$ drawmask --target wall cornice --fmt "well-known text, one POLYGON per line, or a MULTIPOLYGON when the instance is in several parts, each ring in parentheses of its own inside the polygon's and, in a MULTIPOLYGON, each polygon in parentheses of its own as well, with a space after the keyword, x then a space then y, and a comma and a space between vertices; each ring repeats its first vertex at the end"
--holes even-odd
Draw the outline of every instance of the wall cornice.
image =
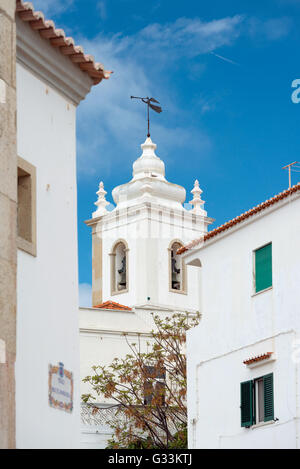
POLYGON ((72 101, 76 106, 88 94, 93 83, 89 76, 80 70, 66 57, 61 55, 59 51, 50 46, 48 42, 18 18, 16 19, 17 29, 17 63, 21 64, 45 82, 72 101))
POLYGON ((206 225, 213 223, 215 220, 212 218, 201 215, 196 214, 189 210, 184 209, 180 210, 164 206, 160 204, 153 202, 143 202, 136 205, 126 208, 110 212, 100 217, 90 219, 85 221, 86 226, 92 226, 110 222, 116 220, 121 221, 122 219, 135 216, 140 211, 139 215, 144 212, 148 213, 149 209, 154 214, 161 212, 168 215, 172 214, 173 217, 181 220, 183 216, 186 221, 190 221, 195 220, 197 224, 202 222, 206 225))

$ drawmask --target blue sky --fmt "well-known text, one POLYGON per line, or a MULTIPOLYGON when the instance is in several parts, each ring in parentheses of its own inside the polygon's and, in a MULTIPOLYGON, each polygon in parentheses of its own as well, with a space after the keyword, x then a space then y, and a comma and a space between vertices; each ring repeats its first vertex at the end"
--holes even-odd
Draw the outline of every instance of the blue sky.
MULTIPOLYGON (((153 116, 151 136, 157 145, 157 153, 166 163, 166 178, 185 187, 189 197, 195 178, 199 180, 208 215, 216 219, 213 228, 219 225, 286 188, 288 184, 288 175, 281 167, 300 158, 299 118, 300 106, 291 102, 292 81, 300 77, 299 45, 300 41, 300 0, 212 0, 208 2, 188 1, 86 0, 35 0, 35 7, 42 10, 47 18, 55 20, 57 27, 61 27, 109 70, 115 71, 110 79, 95 87, 78 109, 78 131, 77 136, 79 269, 81 302, 87 304, 91 281, 91 230, 82 222, 91 217, 99 181, 103 180, 110 200, 112 188, 131 179, 132 163, 140 154, 140 145, 146 138, 145 113, 142 105, 129 99, 130 95, 153 96, 161 102, 163 114, 153 116)), ((298 182, 300 173, 293 173, 293 183, 298 182)))

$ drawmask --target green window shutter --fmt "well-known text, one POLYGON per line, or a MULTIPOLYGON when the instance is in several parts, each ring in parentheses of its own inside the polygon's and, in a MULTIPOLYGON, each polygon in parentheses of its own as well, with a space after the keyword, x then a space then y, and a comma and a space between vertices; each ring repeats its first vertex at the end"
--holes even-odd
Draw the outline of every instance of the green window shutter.
POLYGON ((255 291, 258 292, 263 290, 272 286, 272 243, 271 243, 255 251, 255 291))
POLYGON ((241 426, 244 427, 248 427, 252 425, 253 423, 253 382, 251 379, 250 381, 242 382, 241 385, 241 426))
POLYGON ((273 373, 272 373, 263 377, 264 387, 264 421, 266 422, 272 420, 274 420, 274 402, 273 381, 273 373))

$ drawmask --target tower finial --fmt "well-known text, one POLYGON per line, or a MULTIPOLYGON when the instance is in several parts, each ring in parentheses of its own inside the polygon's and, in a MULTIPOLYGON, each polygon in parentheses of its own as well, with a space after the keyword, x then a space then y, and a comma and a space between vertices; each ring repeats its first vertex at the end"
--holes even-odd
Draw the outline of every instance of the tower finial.
POLYGON ((101 216, 106 213, 107 213, 107 209, 105 207, 110 204, 109 203, 106 199, 105 197, 107 193, 104 189, 104 185, 102 181, 101 181, 99 185, 99 190, 95 193, 98 195, 98 199, 94 204, 98 207, 96 211, 92 213, 93 218, 95 218, 101 216))
POLYGON ((147 104, 147 110, 148 126, 148 130, 147 137, 150 138, 150 123, 149 108, 153 109, 155 112, 160 113, 162 112, 162 108, 151 103, 155 103, 159 104, 159 103, 156 99, 152 97, 152 98, 147 97, 143 98, 141 97, 131 96, 131 99, 138 99, 147 104))
POLYGON ((202 191, 199 186, 199 182, 196 178, 194 185, 194 187, 191 192, 193 195, 193 200, 189 203, 194 206, 192 210, 190 211, 196 214, 206 215, 206 211, 201 208, 201 204, 202 205, 205 203, 201 198, 202 191))

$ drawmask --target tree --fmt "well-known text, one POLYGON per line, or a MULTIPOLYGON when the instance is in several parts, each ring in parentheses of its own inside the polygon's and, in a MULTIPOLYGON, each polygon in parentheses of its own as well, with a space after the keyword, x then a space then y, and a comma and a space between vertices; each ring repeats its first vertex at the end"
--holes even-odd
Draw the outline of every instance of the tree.
POLYGON ((110 366, 93 366, 94 375, 85 377, 83 381, 91 385, 94 394, 85 394, 81 397, 85 403, 93 407, 93 412, 97 412, 97 408, 92 403, 95 394, 115 402, 116 407, 115 420, 108 422, 114 431, 114 436, 110 443, 111 448, 187 448, 186 367, 186 356, 185 351, 186 331, 199 324, 200 314, 177 313, 163 319, 153 314, 155 329, 151 332, 152 340, 147 343, 149 352, 141 351, 140 341, 136 344, 130 343, 124 334, 131 352, 123 358, 115 358, 110 366))

